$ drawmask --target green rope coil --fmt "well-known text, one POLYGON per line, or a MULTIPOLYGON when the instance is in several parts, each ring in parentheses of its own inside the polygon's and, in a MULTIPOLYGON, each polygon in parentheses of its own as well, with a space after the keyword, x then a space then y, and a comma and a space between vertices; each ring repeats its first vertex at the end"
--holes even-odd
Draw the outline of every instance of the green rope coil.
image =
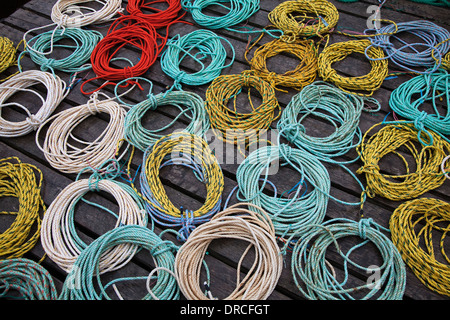
MULTIPOLYGON (((163 240, 151 230, 145 227, 136 225, 125 225, 109 231, 95 240, 84 250, 80 254, 65 281, 59 299, 62 300, 100 300, 104 299, 111 300, 112 298, 107 294, 106 290, 109 286, 121 281, 141 279, 142 280, 148 279, 152 275, 152 271, 149 276, 139 277, 132 277, 118 278, 109 282, 109 283, 103 286, 100 275, 99 262, 101 256, 107 255, 112 248, 119 245, 127 244, 131 244, 139 249, 146 249, 153 258, 158 269, 158 273, 156 277, 156 282, 150 292, 143 297, 143 300, 150 300, 156 298, 162 300, 172 300, 179 299, 180 295, 176 279, 173 277, 175 257, 172 251, 176 248, 173 243, 167 240, 163 240)), ((133 258, 134 254, 130 254, 121 266, 124 266, 133 258)))
POLYGON ((16 258, 12 259, 0 260, 0 299, 12 299, 35 300, 57 300, 57 291, 52 277, 46 269, 32 260, 24 258, 16 258))
MULTIPOLYGON (((375 223, 370 219, 362 219, 358 222, 347 219, 333 219, 321 224, 312 224, 304 226, 296 231, 302 236, 294 245, 292 253, 291 267, 294 280, 296 285, 302 294, 309 299, 314 300, 366 300, 370 299, 385 300, 402 300, 406 283, 406 269, 400 254, 392 242, 381 230, 390 231, 375 223), (382 265, 363 266, 350 258, 351 253, 371 242, 379 252, 375 257, 377 262, 380 254, 382 259, 382 265), (344 275, 337 276, 332 264, 327 260, 327 253, 333 250, 328 250, 331 245, 344 260, 344 275), (371 276, 362 284, 352 285, 349 280, 349 267, 353 267, 371 276), (337 242, 342 238, 358 236, 363 240, 346 251, 337 242)), ((288 239, 285 250, 294 238, 295 234, 288 239)))

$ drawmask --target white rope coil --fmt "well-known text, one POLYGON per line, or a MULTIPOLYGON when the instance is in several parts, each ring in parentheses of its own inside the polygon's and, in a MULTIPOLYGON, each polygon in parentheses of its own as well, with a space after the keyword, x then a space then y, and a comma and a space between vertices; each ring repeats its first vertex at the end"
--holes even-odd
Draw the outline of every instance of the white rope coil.
POLYGON ((39 127, 54 111, 67 94, 66 85, 59 77, 47 72, 36 70, 29 70, 17 74, 0 85, 0 137, 14 137, 26 135, 39 127), (42 104, 37 113, 33 115, 26 106, 17 102, 6 102, 10 97, 19 91, 30 92, 39 97, 42 104), (14 122, 6 120, 1 117, 2 108, 8 106, 17 106, 26 112, 27 118, 23 121, 14 122), (40 83, 45 86, 47 90, 45 99, 37 92, 29 88, 40 83))
MULTIPOLYGON (((44 154, 46 159, 53 168, 65 173, 78 173, 86 167, 97 168, 105 161, 115 157, 117 149, 121 146, 124 135, 124 125, 126 110, 116 102, 109 99, 101 101, 97 99, 96 95, 93 95, 87 104, 82 105, 64 110, 48 119, 46 122, 53 120, 48 129, 42 147, 39 141, 39 134, 45 123, 38 130, 36 136, 36 143, 44 154), (108 124, 101 134, 91 142, 84 141, 76 137, 72 133, 73 129, 84 120, 90 116, 98 113, 107 113, 111 116, 108 124), (78 147, 70 143, 70 138, 83 146, 78 147)), ((124 152, 119 159, 126 153, 124 152)))
POLYGON ((123 11, 122 4, 122 0, 106 0, 105 2, 97 0, 59 0, 52 6, 51 18, 53 22, 62 27, 72 27, 79 28, 83 26, 108 22, 114 19, 117 13, 123 11), (102 4, 102 8, 98 10, 85 6, 78 6, 82 3, 88 3, 96 2, 102 4), (86 13, 81 10, 88 11, 92 11, 86 13))
MULTIPOLYGON (((74 209, 76 202, 88 192, 97 190, 107 192, 113 196, 118 204, 119 210, 117 216, 116 228, 122 225, 137 225, 146 226, 148 220, 143 204, 136 201, 137 197, 133 197, 129 190, 125 189, 122 184, 112 180, 105 179, 97 181, 94 190, 89 179, 82 179, 73 182, 61 191, 48 208, 42 220, 41 233, 41 242, 44 249, 49 258, 65 271, 70 272, 75 262, 82 250, 86 248, 89 244, 84 243, 76 234, 74 230, 74 209)), ((132 244, 121 244, 111 248, 100 257, 100 273, 116 270, 127 263, 134 254, 138 247, 132 244)))
POLYGON ((199 286, 204 257, 210 243, 216 239, 239 239, 250 243, 238 263, 236 286, 233 292, 228 295, 224 300, 258 300, 267 299, 273 291, 281 274, 283 266, 283 259, 276 241, 274 228, 269 217, 261 208, 257 208, 261 214, 257 214, 245 208, 245 206, 257 207, 248 203, 238 203, 218 213, 209 221, 197 227, 178 251, 175 262, 175 271, 179 286, 181 291, 186 298, 192 300, 205 300, 213 296, 207 288, 208 296, 199 286), (250 248, 254 248, 255 260, 246 275, 241 280, 241 265, 250 248))

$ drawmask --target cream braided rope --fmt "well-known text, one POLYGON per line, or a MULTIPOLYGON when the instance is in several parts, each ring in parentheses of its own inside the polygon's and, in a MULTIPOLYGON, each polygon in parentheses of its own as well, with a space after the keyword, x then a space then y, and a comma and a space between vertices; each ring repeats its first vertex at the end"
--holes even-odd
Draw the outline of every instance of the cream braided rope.
POLYGON ((117 13, 123 11, 122 4, 122 0, 106 0, 105 2, 96 0, 59 0, 52 6, 51 18, 53 22, 62 27, 72 27, 79 28, 83 26, 108 22, 114 19, 117 13), (98 10, 84 6, 78 6, 82 3, 90 3, 96 2, 104 5, 102 8, 98 10), (81 9, 92 11, 84 14, 81 9))
POLYGON ((175 271, 180 289, 186 298, 192 300, 205 300, 212 297, 210 293, 208 297, 199 286, 203 258, 210 243, 216 239, 237 239, 250 242, 238 264, 236 287, 224 300, 254 300, 267 299, 274 290, 282 271, 282 256, 276 242, 274 228, 268 215, 260 208, 248 203, 238 203, 218 213, 209 221, 199 226, 192 232, 187 240, 180 248, 176 256, 175 265, 175 271), (241 265, 246 255, 253 246, 255 253, 255 260, 246 275, 241 279, 241 265), (256 207, 261 216, 245 208, 244 206, 256 207))
POLYGON ((86 104, 74 107, 64 110, 48 119, 46 122, 53 120, 48 129, 42 147, 39 141, 39 134, 45 123, 38 130, 36 136, 36 143, 44 154, 46 159, 53 168, 65 173, 78 173, 86 167, 97 168, 105 161, 115 157, 117 149, 121 146, 124 135, 124 125, 126 110, 116 102, 110 99, 99 101, 95 93, 86 104), (110 114, 110 120, 107 126, 100 135, 91 142, 84 141, 73 136, 72 132, 75 127, 88 117, 102 112, 110 114), (78 147, 70 143, 69 138, 71 138, 84 146, 78 147))
POLYGON ((36 70, 29 70, 17 74, 12 77, 0 85, 0 137, 13 137, 22 136, 38 129, 41 124, 53 113, 56 108, 68 93, 65 82, 57 76, 47 72, 36 70), (37 113, 32 115, 27 107, 17 102, 6 102, 10 97, 19 91, 26 92, 30 92, 38 96, 42 104, 37 113), (8 106, 17 106, 26 112, 27 117, 24 121, 14 122, 6 120, 1 117, 2 108, 8 106), (47 94, 45 99, 37 92, 29 88, 40 83, 45 86, 47 90, 47 94))
MULTIPOLYGON (((41 242, 44 249, 49 258, 65 271, 70 272, 76 260, 81 252, 87 245, 74 235, 73 224, 73 212, 76 202, 88 192, 97 190, 107 192, 115 198, 119 208, 117 220, 115 228, 122 225, 137 225, 146 226, 148 220, 143 204, 139 205, 135 198, 119 183, 115 181, 106 179, 100 180, 95 182, 95 190, 92 186, 92 182, 88 179, 82 179, 73 182, 61 191, 48 208, 42 221, 41 232, 41 242)), ((115 246, 110 249, 101 256, 99 266, 102 273, 115 270, 126 264, 136 252, 137 246, 128 243, 115 246)))

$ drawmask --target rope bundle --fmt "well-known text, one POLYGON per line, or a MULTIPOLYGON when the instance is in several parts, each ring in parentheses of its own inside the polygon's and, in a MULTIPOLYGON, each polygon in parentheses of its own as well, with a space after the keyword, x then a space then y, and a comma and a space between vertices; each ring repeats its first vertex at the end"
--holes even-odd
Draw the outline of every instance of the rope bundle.
POLYGON ((142 195, 147 203, 146 207, 148 212, 153 219, 162 225, 170 227, 180 227, 179 233, 182 240, 187 239, 190 233, 197 225, 206 221, 220 209, 224 180, 222 171, 216 159, 205 140, 198 136, 184 132, 175 132, 161 138, 152 146, 148 148, 144 154, 142 169, 140 176, 140 186, 142 190, 142 195), (173 203, 168 198, 163 185, 159 177, 161 168, 171 164, 183 164, 187 165, 194 170, 197 178, 206 185, 206 199, 202 207, 194 211, 175 207, 173 203))
POLYGON ((35 70, 29 70, 17 74, 0 85, 0 107, 10 106, 14 105, 19 107, 26 112, 27 118, 23 121, 14 122, 3 119, 0 115, 0 136, 5 137, 13 137, 22 136, 38 129, 43 122, 50 116, 67 94, 65 82, 61 80, 58 76, 46 72, 35 70), (37 113, 32 115, 27 107, 16 102, 5 103, 5 101, 19 91, 30 92, 38 96, 42 104, 37 113), (45 100, 40 94, 33 90, 28 88, 36 84, 41 84, 45 86, 47 93, 45 100))
POLYGON ((133 16, 137 16, 143 18, 151 24, 156 28, 168 26, 177 21, 185 15, 184 11, 180 16, 178 16, 182 8, 179 0, 152 0, 147 3, 146 0, 130 0, 127 4, 126 9, 129 14, 133 16), (167 7, 163 10, 150 6, 154 3, 160 3, 162 2, 167 3, 167 7), (150 10, 152 13, 144 13, 144 10, 150 10))
POLYGON ((203 137, 205 133, 210 127, 209 122, 205 108, 203 99, 198 95, 194 93, 185 91, 169 91, 171 92, 161 93, 155 96, 149 94, 148 99, 132 107, 126 114, 124 128, 124 137, 128 142, 142 151, 144 151, 155 143, 164 136, 161 132, 170 127, 181 117, 185 116, 189 119, 189 123, 183 130, 189 133, 203 137), (172 122, 161 128, 151 130, 146 128, 142 125, 141 118, 150 110, 155 110, 164 106, 173 106, 179 109, 179 114, 174 118, 172 122))
POLYGON ((280 236, 290 235, 302 226, 321 222, 325 216, 329 197, 330 185, 330 178, 328 172, 318 159, 303 150, 292 148, 285 144, 277 146, 261 147, 250 154, 239 166, 236 173, 236 177, 239 188, 238 200, 248 202, 264 209, 270 217, 274 226, 276 234, 280 236), (290 191, 289 197, 278 196, 275 187, 273 196, 262 192, 267 185, 270 172, 274 170, 274 161, 278 161, 278 166, 289 165, 301 175, 301 179, 290 191), (313 186, 313 190, 306 193, 304 189, 306 185, 313 186), (262 186, 258 183, 263 180, 262 186))
POLYGON ((162 36, 156 32, 155 27, 144 19, 137 16, 122 16, 114 21, 111 25, 106 35, 96 46, 92 52, 91 57, 92 68, 96 75, 96 77, 84 81, 81 86, 81 90, 83 94, 91 94, 101 89, 108 84, 117 84, 113 81, 118 81, 139 76, 145 73, 156 60, 165 45, 167 38, 162 36), (136 47, 141 53, 139 60, 136 64, 122 68, 110 64, 115 60, 120 58, 115 56, 124 46, 129 46, 136 47), (103 79, 107 81, 98 88, 88 92, 84 91, 84 86, 88 83, 97 79, 103 79))
POLYGON ((253 76, 245 73, 236 75, 222 75, 216 78, 207 89, 206 94, 206 108, 209 115, 211 126, 217 135, 228 142, 236 144, 251 139, 267 130, 270 126, 280 115, 281 108, 275 95, 275 91, 273 87, 259 77, 253 76), (262 102, 258 107, 254 107, 250 95, 250 89, 248 93, 249 102, 252 109, 251 113, 241 113, 237 111, 236 99, 243 87, 252 87, 256 89, 262 98, 262 102), (233 109, 231 110, 226 106, 231 98, 233 99, 233 109), (276 110, 279 113, 275 114, 276 110))
MULTIPOLYGON (((82 179, 72 182, 61 191, 48 208, 42 221, 41 234, 41 242, 44 249, 51 260, 68 273, 72 270, 73 265, 81 253, 88 245, 77 234, 75 227, 74 220, 75 208, 80 200, 86 201, 82 197, 90 191, 95 192, 103 191, 112 195, 118 204, 118 214, 111 212, 110 213, 118 217, 114 228, 124 225, 137 225, 146 226, 148 221, 144 205, 142 200, 129 185, 116 181, 112 180, 117 174, 110 176, 111 172, 104 173, 100 174, 102 167, 88 179, 82 179)), ((130 245, 115 246, 115 247, 99 259, 99 269, 103 272, 113 270, 127 258, 132 250, 130 245)), ((116 170, 118 166, 116 163, 116 170)))
POLYGON ((41 190, 43 179, 41 171, 33 165, 21 162, 18 158, 14 157, 6 158, 0 160, 0 197, 14 197, 18 199, 19 205, 17 212, 10 212, 2 211, 0 214, 11 215, 15 215, 14 221, 0 236, 0 258, 5 259, 21 258, 27 252, 34 247, 39 237, 41 225, 41 220, 40 213, 45 212, 46 208, 41 195, 41 190))
POLYGON ((444 135, 450 135, 450 113, 448 112, 442 116, 439 112, 439 108, 437 104, 438 99, 445 98, 446 105, 450 107, 450 76, 445 69, 440 69, 435 72, 428 74, 419 75, 401 84, 395 89, 391 93, 389 101, 389 105, 395 113, 407 119, 412 120, 417 130, 424 131, 428 128, 437 133, 444 135), (435 113, 428 113, 424 110, 420 110, 423 105, 428 102, 431 104, 435 113))
MULTIPOLYGON (((13 43, 9 38, 5 37, 0 37, 0 73, 1 73, 10 67, 18 65, 17 55, 17 51, 18 47, 21 43, 19 43, 15 48, 13 43)), ((2 82, 17 74, 17 72, 9 76, 4 79, 0 80, 0 82, 2 82)))
POLYGON ((122 11, 122 0, 110 0, 103 2, 92 0, 57 0, 52 8, 51 17, 52 21, 61 27, 78 28, 89 25, 105 23, 111 21, 117 14, 117 13, 122 11), (82 3, 89 3, 91 2, 103 3, 103 7, 98 10, 88 7, 78 5, 82 3), (85 13, 81 9, 89 12, 85 13))
POLYGON ((390 59, 396 65, 405 70, 416 73, 430 73, 435 71, 441 64, 436 62, 434 56, 440 60, 450 50, 450 42, 446 41, 450 36, 450 32, 444 28, 437 25, 429 21, 422 20, 397 23, 385 26, 378 29, 376 34, 369 38, 372 46, 381 48, 386 52, 386 57, 378 57, 368 56, 369 59, 390 59), (408 43, 398 38, 403 44, 400 48, 396 48, 394 44, 389 40, 400 32, 404 32, 412 34, 420 38, 424 42, 412 43, 408 43), (413 69, 417 67, 422 68, 427 68, 426 72, 417 69, 413 69), (438 52, 438 57, 435 56, 438 52), (423 50, 420 48, 426 48, 423 50))
MULTIPOLYGON (((107 253, 116 247, 121 246, 127 246, 131 249, 125 260, 114 268, 116 270, 126 265, 133 257, 135 252, 140 249, 147 249, 156 264, 157 274, 156 283, 143 298, 143 300, 157 299, 164 300, 174 300, 179 299, 179 291, 175 277, 173 278, 175 257, 173 253, 174 245, 169 241, 164 241, 151 230, 145 227, 137 225, 125 225, 111 230, 101 236, 95 240, 85 249, 80 254, 76 261, 72 270, 66 277, 59 300, 94 300, 111 299, 106 290, 109 286, 121 281, 151 278, 153 273, 151 272, 148 277, 131 277, 119 278, 111 281, 105 285, 102 284, 100 274, 104 273, 99 265, 102 257, 115 258, 107 253)), ((116 289, 116 293, 121 299, 121 296, 116 289)))
POLYGON ((0 260, 0 298, 6 298, 11 297, 16 298, 14 293, 18 292, 21 299, 30 300, 57 300, 57 294, 54 282, 49 272, 36 262, 25 258, 18 258, 14 259, 0 260), (11 296, 7 296, 11 290, 11 296))
POLYGON ((260 0, 227 0, 223 1, 211 0, 194 0, 193 2, 190 0, 182 0, 181 3, 183 9, 191 13, 192 17, 196 23, 203 27, 210 29, 228 29, 246 20, 260 9, 260 0), (214 5, 222 7, 227 11, 225 15, 219 16, 206 15, 202 11, 204 8, 214 5), (229 6, 226 6, 222 3, 229 3, 229 6))
POLYGON ((28 53, 33 61, 40 66, 42 71, 50 71, 53 73, 57 70, 69 73, 79 72, 88 69, 92 66, 86 62, 90 62, 91 54, 97 44, 103 37, 101 33, 95 30, 86 30, 79 28, 65 28, 61 29, 52 30, 39 34, 32 38, 27 43, 27 49, 22 53, 28 53), (54 59, 46 56, 52 52, 55 47, 66 48, 71 50, 74 49, 70 54, 60 59, 54 59), (57 44, 57 42, 68 39, 72 40, 76 45, 57 44), (44 51, 50 48, 49 52, 44 51))
POLYGON ((376 109, 364 109, 365 99, 356 95, 346 93, 330 84, 323 82, 314 82, 292 97, 292 98, 282 113, 281 117, 277 124, 277 128, 280 134, 297 147, 307 151, 321 159, 327 159, 337 157, 345 154, 358 145, 361 141, 362 135, 359 125, 360 115, 363 110, 368 110, 374 112, 380 109, 379 103, 374 99, 369 99, 377 105, 376 109), (306 130, 302 123, 309 116, 317 117, 328 122, 336 130, 331 134, 324 137, 311 136, 306 134, 306 130))
POLYGON ((52 121, 47 131, 42 146, 39 141, 39 135, 45 123, 38 129, 36 136, 36 143, 51 166, 60 171, 66 173, 78 173, 86 167, 97 168, 105 161, 114 158, 116 153, 116 148, 120 148, 124 133, 125 109, 115 101, 109 100, 99 101, 94 93, 87 104, 74 107, 64 110, 48 119, 46 122, 52 121), (84 141, 74 136, 72 132, 83 120, 98 113, 105 113, 109 114, 110 120, 108 124, 101 134, 91 142, 84 141), (79 147, 70 142, 70 138, 74 139, 78 143, 82 145, 79 147))
POLYGON ((181 91, 181 83, 196 86, 205 84, 210 82, 220 75, 222 70, 232 65, 234 61, 235 55, 234 49, 231 43, 226 39, 217 35, 212 31, 203 29, 199 29, 187 34, 183 36, 177 35, 167 42, 167 49, 162 53, 161 60, 161 70, 175 80, 173 87, 181 91), (196 63, 200 65, 200 70, 196 72, 190 73, 181 70, 182 61, 187 57, 192 58, 196 63), (228 64, 225 64, 227 57, 227 52, 221 41, 225 41, 231 49, 232 55, 228 64), (202 60, 210 61, 206 66, 202 60))
POLYGON ((317 61, 318 55, 313 41, 304 40, 306 41, 299 40, 291 42, 286 42, 279 39, 275 39, 261 46, 254 52, 253 57, 250 61, 247 58, 247 54, 256 43, 256 42, 245 51, 245 57, 251 68, 253 74, 270 83, 274 88, 279 90, 278 86, 293 88, 297 90, 301 90, 305 86, 314 81, 316 77, 318 69, 317 61), (267 59, 283 53, 287 53, 300 59, 300 63, 292 70, 287 71, 282 74, 277 74, 268 70, 267 65, 267 59))
POLYGON ((405 291, 406 279, 406 270, 400 254, 390 239, 383 234, 380 229, 385 229, 368 219, 362 219, 358 222, 347 219, 333 219, 321 224, 313 224, 305 226, 297 231, 303 236, 295 243, 292 253, 291 268, 295 283, 301 293, 311 300, 366 300, 375 298, 379 300, 401 300, 405 291), (362 247, 368 243, 371 243, 376 246, 383 261, 381 265, 365 267, 350 259, 350 254, 356 249, 362 247), (367 281, 363 284, 350 288, 348 266, 353 266, 367 274, 379 273, 379 278, 377 277, 374 282, 367 281), (333 267, 327 259, 327 251, 332 244, 344 261, 345 275, 337 276, 333 267), (363 241, 352 247, 345 253, 338 242, 341 238, 359 236, 363 241))
POLYGON ((444 140, 438 135, 430 130, 429 132, 431 143, 418 149, 414 143, 419 141, 417 131, 412 124, 404 123, 406 124, 387 124, 369 138, 368 136, 372 130, 381 124, 375 124, 364 134, 362 143, 357 147, 357 151, 360 156, 361 160, 364 164, 357 171, 358 174, 365 174, 367 182, 367 187, 366 192, 369 197, 374 197, 376 194, 395 201, 415 198, 428 191, 437 188, 445 181, 445 177, 442 173, 440 167, 445 156, 450 153, 450 144, 444 140), (402 161, 406 168, 406 174, 398 174, 400 175, 382 173, 378 164, 381 159, 391 153, 397 155, 402 161), (414 158, 416 171, 411 173, 409 166, 408 161, 402 154, 397 151, 400 147, 406 148, 414 158))
POLYGON ((445 252, 444 241, 448 230, 448 223, 450 220, 450 204, 441 200, 430 198, 421 198, 408 201, 401 204, 393 213, 390 220, 390 227, 392 235, 392 240, 400 252, 405 262, 412 270, 419 280, 430 289, 444 295, 450 296, 450 270, 449 266, 450 260, 445 252), (433 243, 433 231, 440 234, 439 247, 444 260, 438 260, 433 243), (424 242, 424 247, 420 244, 424 242))
POLYGON ((268 14, 269 21, 277 28, 282 30, 283 34, 280 39, 287 42, 292 42, 300 38, 309 37, 316 35, 322 36, 322 35, 331 31, 336 25, 339 18, 339 14, 337 8, 330 2, 326 0, 317 0, 313 1, 303 0, 299 0, 295 1, 285 1, 281 3, 268 14))
MULTIPOLYGON (((242 203, 232 206, 218 213, 208 222, 201 225, 194 230, 187 241, 179 248, 175 262, 175 269, 180 290, 187 299, 194 300, 205 300, 212 297, 211 292, 208 297, 199 286, 202 264, 208 247, 213 240, 220 239, 239 239, 249 243, 238 264, 237 273, 236 288, 224 299, 229 300, 260 300, 267 299, 275 288, 282 271, 282 257, 275 239, 273 226, 268 217, 261 208, 256 209, 262 214, 256 214, 252 211, 244 208, 247 204, 251 209, 254 205, 242 203), (243 260, 252 247, 255 252, 255 260, 246 275, 241 279, 240 268, 243 260)), ((209 278, 205 286, 210 287, 209 278)))
POLYGON ((354 40, 334 43, 326 47, 319 56, 318 60, 319 70, 319 76, 325 81, 331 82, 344 91, 364 96, 371 96, 374 92, 380 88, 382 83, 388 74, 388 63, 385 59, 383 50, 377 47, 371 46, 370 40, 354 40), (336 70, 331 67, 333 63, 343 60, 349 55, 355 52, 365 54, 369 59, 371 65, 371 69, 369 73, 363 76, 347 77, 339 75, 336 70))

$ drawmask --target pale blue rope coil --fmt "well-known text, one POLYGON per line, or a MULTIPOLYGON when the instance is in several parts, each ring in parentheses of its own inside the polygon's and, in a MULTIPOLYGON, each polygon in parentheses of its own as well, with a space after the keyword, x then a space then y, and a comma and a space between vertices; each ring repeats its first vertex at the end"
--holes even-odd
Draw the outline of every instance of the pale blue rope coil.
POLYGON ((426 131, 430 129, 438 134, 449 143, 450 127, 450 75, 445 69, 438 69, 437 71, 427 74, 419 75, 401 84, 390 94, 389 105, 395 113, 413 122, 414 126, 418 131, 418 139, 424 145, 429 144, 425 141, 433 142, 431 134, 426 131), (431 104, 434 113, 428 113, 421 108, 428 103, 431 104), (443 107, 438 105, 440 99, 446 106, 446 112, 439 111, 443 107), (424 140, 421 136, 424 131, 430 137, 424 140))
MULTIPOLYGON (((171 241, 163 240, 151 230, 143 226, 133 225, 126 225, 111 230, 94 240, 78 257, 71 272, 67 276, 63 286, 62 291, 59 297, 60 300, 94 300, 113 299, 107 294, 106 289, 110 286, 120 281, 133 280, 139 279, 144 280, 149 276, 137 276, 115 279, 103 286, 101 276, 101 271, 99 268, 99 261, 101 256, 107 254, 110 249, 116 246, 127 244, 132 244, 139 251, 145 248, 153 258, 159 270, 156 277, 156 282, 151 290, 156 297, 161 300, 176 300, 180 298, 179 288, 176 280, 174 276, 174 267, 175 257, 173 251, 178 249, 171 241)), ((152 294, 148 293, 141 300, 149 300, 153 299, 152 294)), ((126 265, 134 256, 132 253, 125 261, 122 265, 126 265)))
POLYGON ((0 261, 0 299, 13 299, 36 300, 57 300, 57 291, 52 277, 46 269, 34 261, 26 258, 16 258, 14 259, 6 259, 0 261))
POLYGON ((210 128, 210 124, 202 97, 195 93, 187 91, 174 91, 166 92, 155 95, 151 94, 152 84, 148 79, 137 77, 136 79, 144 80, 150 83, 151 85, 147 99, 135 105, 128 104, 121 100, 117 92, 117 88, 124 82, 134 78, 128 78, 116 84, 115 91, 116 98, 123 104, 131 107, 126 115, 124 123, 124 137, 128 142, 142 151, 144 151, 164 136, 164 131, 174 126, 175 123, 180 120, 183 116, 187 118, 189 122, 182 130, 199 136, 203 138, 205 134, 210 128), (174 107, 180 111, 173 120, 169 123, 156 129, 149 129, 144 127, 141 120, 146 113, 161 108, 166 108, 169 106, 174 107))
MULTIPOLYGON (((352 220, 339 218, 330 220, 321 224, 312 224, 304 226, 297 230, 297 234, 302 236, 293 245, 291 268, 294 281, 300 292, 307 298, 313 300, 366 300, 370 299, 385 300, 401 300, 405 291, 406 279, 406 269, 400 254, 392 242, 382 231, 390 232, 369 219, 362 219, 357 222, 352 220), (363 247, 371 242, 378 251, 374 257, 374 263, 378 263, 380 255, 382 259, 381 266, 369 263, 362 265, 350 258, 353 251, 363 247), (336 251, 344 260, 344 274, 336 275, 333 265, 327 259, 327 252, 332 251, 329 246, 334 246, 336 251), (350 283, 350 266, 368 275, 367 281, 355 286, 350 283), (362 241, 350 248, 345 253, 339 242, 343 238, 360 237, 362 241)), ((288 244, 292 244, 295 234, 288 239, 288 244)), ((284 251, 288 248, 286 244, 284 251)))
MULTIPOLYGON (((367 55, 368 50, 373 46, 382 48, 387 56, 379 59, 389 59, 397 66, 407 71, 421 74, 434 72, 439 68, 442 58, 450 48, 450 42, 446 41, 450 36, 450 32, 446 29, 426 20, 419 20, 387 25, 376 30, 375 35, 368 38, 372 44, 366 50, 366 57, 371 60, 375 60, 367 55), (424 42, 408 43, 399 38, 396 34, 406 32, 411 34, 420 38, 424 42), (390 41, 392 37, 402 43, 402 46, 398 48, 390 41), (428 68, 424 71, 419 68, 428 68)), ((370 34, 374 29, 367 29, 364 34, 370 34)))
MULTIPOLYGON (((361 143, 362 135, 359 125, 360 117, 362 111, 374 112, 379 111, 381 107, 378 101, 373 98, 366 98, 356 95, 346 93, 333 85, 325 82, 317 81, 307 86, 301 91, 292 97, 290 101, 282 113, 280 119, 277 124, 277 128, 280 134, 297 147, 305 150, 323 160, 328 161, 332 158, 338 157, 344 155, 361 143), (309 117, 316 117, 327 122, 334 127, 335 131, 329 135, 324 137, 311 136, 307 135, 305 127, 302 122, 309 117), (376 107, 374 108, 365 108, 365 102, 372 102, 376 107)), ((342 161, 339 163, 351 162, 357 159, 349 161, 342 161)))
POLYGON ((20 54, 28 53, 33 61, 40 66, 41 70, 54 72, 56 70, 69 73, 79 72, 91 68, 90 61, 91 54, 97 44, 103 37, 101 33, 95 30, 90 30, 78 28, 63 28, 45 32, 35 36, 27 42, 26 50, 20 54), (60 59, 54 59, 46 56, 52 52, 54 48, 62 48, 72 50, 71 54, 60 59), (59 44, 56 42, 71 39, 76 44, 59 44), (44 51, 50 48, 49 52, 44 51))
MULTIPOLYGON (((252 152, 238 167, 236 177, 239 188, 237 195, 238 200, 251 203, 265 210, 272 220, 276 234, 282 237, 293 235, 300 227, 311 224, 321 223, 325 216, 329 198, 330 184, 330 178, 328 172, 321 162, 314 156, 300 149, 292 148, 285 144, 263 147, 252 152), (275 174, 279 167, 289 165, 302 176, 298 183, 288 192, 289 197, 279 196, 275 187, 273 196, 263 192, 267 185, 274 186, 268 179, 270 174, 275 174), (305 193, 306 186, 309 185, 309 192, 305 193), (274 164, 279 163, 278 168, 274 164), (262 185, 259 184, 262 179, 262 185)), ((249 210, 256 211, 253 207, 249 210)))
POLYGON ((199 86, 210 82, 220 75, 222 70, 232 65, 235 58, 235 53, 233 45, 225 38, 219 36, 210 30, 200 29, 192 32, 183 36, 177 35, 168 41, 166 45, 166 49, 161 56, 161 70, 175 80, 173 88, 181 90, 181 84, 185 84, 193 86, 199 86), (188 57, 191 58, 200 66, 200 70, 192 73, 181 70, 180 66, 183 60, 188 57), (227 44, 231 50, 230 62, 225 64, 227 57, 227 53, 226 49, 222 43, 223 40, 227 44), (208 61, 207 65, 202 61, 208 61))

